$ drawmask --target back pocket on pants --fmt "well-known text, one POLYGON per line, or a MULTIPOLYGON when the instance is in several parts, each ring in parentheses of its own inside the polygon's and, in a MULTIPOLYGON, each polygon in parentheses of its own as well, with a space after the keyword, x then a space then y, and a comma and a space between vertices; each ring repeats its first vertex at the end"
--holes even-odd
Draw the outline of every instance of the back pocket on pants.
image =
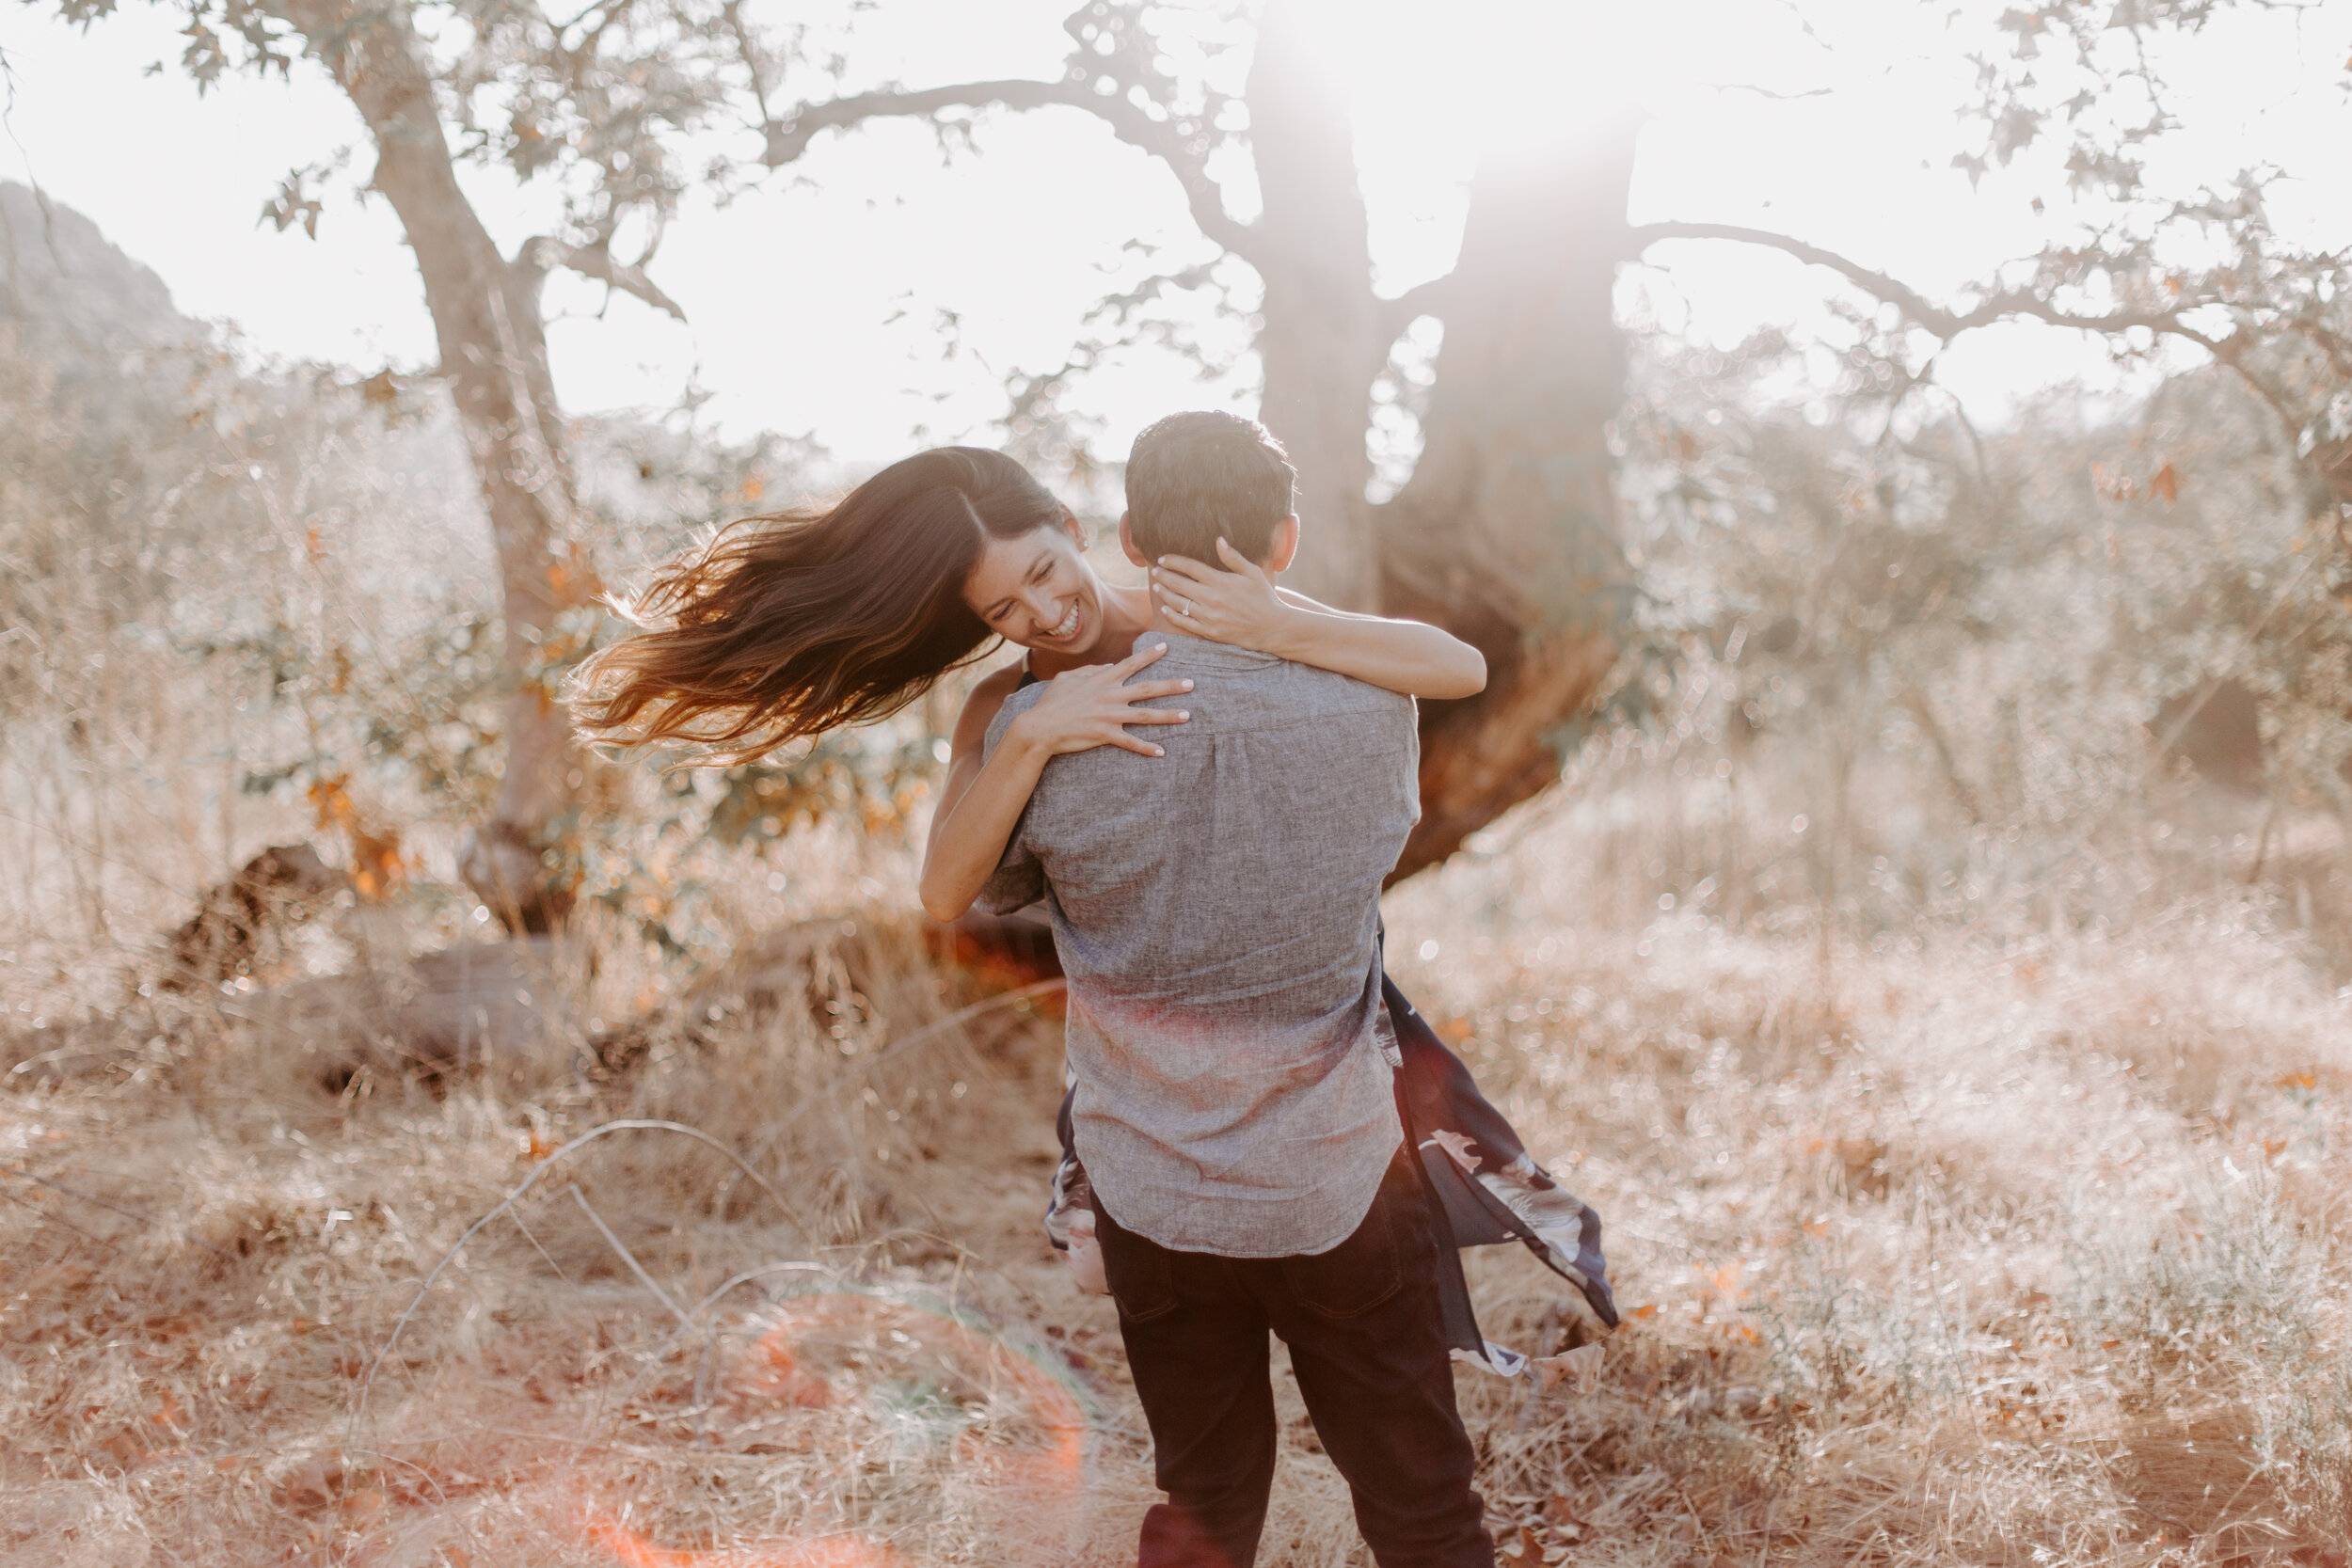
POLYGON ((1123 1320, 1138 1323, 1151 1322, 1172 1311, 1179 1302, 1173 1285, 1170 1255, 1164 1247, 1120 1227, 1101 1207, 1096 1205, 1097 1235, 1106 1284, 1123 1320))
POLYGON ((1303 1306, 1325 1317, 1341 1321, 1363 1315, 1391 1299, 1403 1285, 1403 1262, 1394 1228, 1389 1183, 1385 1181, 1364 1219, 1348 1238, 1327 1252, 1281 1259, 1281 1269, 1291 1292, 1303 1306))

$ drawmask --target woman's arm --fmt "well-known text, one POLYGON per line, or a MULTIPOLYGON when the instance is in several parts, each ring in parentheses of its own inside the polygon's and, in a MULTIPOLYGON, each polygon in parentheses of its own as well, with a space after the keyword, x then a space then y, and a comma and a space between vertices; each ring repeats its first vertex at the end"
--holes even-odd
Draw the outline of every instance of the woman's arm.
POLYGON ((943 922, 957 919, 967 910, 995 870, 1047 760, 1058 754, 1111 744, 1155 758, 1164 749, 1126 732, 1126 724, 1183 724, 1189 712, 1135 707, 1136 702, 1190 691, 1191 680, 1125 683, 1167 650, 1163 642, 1143 648, 1118 664, 1082 667, 1055 677, 1040 702, 1012 721, 993 753, 983 755, 988 729, 1020 681, 1017 667, 997 672, 978 684, 958 720, 942 800, 931 825, 919 880, 919 895, 925 910, 943 922))
POLYGON ((918 886, 920 902, 936 918, 947 922, 962 915, 989 873, 971 876, 972 863, 984 860, 993 871, 1042 768, 1043 754, 1032 756, 1009 735, 994 755, 982 762, 986 732, 1005 701, 1019 685, 1019 665, 991 673, 975 688, 956 723, 947 773, 929 833, 918 886))
POLYGON ((1487 673, 1480 652, 1438 627, 1418 622, 1337 611, 1274 584, 1264 572, 1220 539, 1217 547, 1225 569, 1218 570, 1183 557, 1166 557, 1152 571, 1155 605, 1180 630, 1339 673, 1405 695, 1434 699, 1462 698, 1483 691, 1487 673))

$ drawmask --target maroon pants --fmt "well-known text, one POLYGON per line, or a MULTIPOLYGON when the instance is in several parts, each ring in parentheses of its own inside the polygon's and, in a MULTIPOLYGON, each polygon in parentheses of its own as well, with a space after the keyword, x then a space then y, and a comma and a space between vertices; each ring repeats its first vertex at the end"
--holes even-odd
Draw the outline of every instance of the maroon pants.
POLYGON ((1097 1231, 1132 1372, 1153 1439, 1156 1480, 1169 1500, 1147 1512, 1139 1548, 1140 1568, 1250 1568, 1263 1532, 1276 1457, 1277 1421, 1270 1379, 1268 1331, 1282 1338, 1321 1444, 1351 1488, 1358 1524, 1380 1568, 1494 1568, 1495 1555, 1472 1477, 1475 1457, 1455 1406, 1452 1369, 1440 1317, 1436 1245, 1423 1187, 1407 1152, 1400 1148, 1365 1219, 1349 1238, 1322 1255, 1243 1259, 1170 1250, 1120 1227, 1097 1198, 1097 1231))

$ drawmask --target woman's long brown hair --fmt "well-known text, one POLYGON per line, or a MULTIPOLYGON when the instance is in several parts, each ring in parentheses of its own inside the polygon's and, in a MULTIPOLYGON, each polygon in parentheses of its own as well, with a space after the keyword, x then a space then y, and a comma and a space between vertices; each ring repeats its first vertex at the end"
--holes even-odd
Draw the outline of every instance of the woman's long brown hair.
POLYGON ((928 451, 880 470, 830 509, 750 517, 729 525, 703 546, 659 570, 644 590, 616 609, 643 629, 596 655, 574 674, 568 696, 577 728, 591 742, 684 744, 716 764, 748 761, 796 736, 887 716, 919 696, 942 674, 977 656, 993 634, 961 598, 961 586, 991 538, 1009 539, 1066 523, 1070 512, 1013 459, 981 448, 951 447, 928 451))

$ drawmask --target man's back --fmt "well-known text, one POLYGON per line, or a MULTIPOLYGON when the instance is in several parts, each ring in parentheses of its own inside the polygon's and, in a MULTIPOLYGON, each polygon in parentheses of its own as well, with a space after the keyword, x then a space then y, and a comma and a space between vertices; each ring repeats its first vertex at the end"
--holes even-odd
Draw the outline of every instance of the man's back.
MULTIPOLYGON (((1046 895, 1070 988, 1069 1052, 1079 1085, 1073 1110, 1077 1149, 1102 1199, 1126 1227, 1171 1248, 1260 1258, 1322 1252, 1347 1236, 1363 1216, 1399 1139, 1388 1063, 1373 1037, 1378 1006, 1377 893, 1417 816, 1415 716, 1409 700, 1333 673, 1179 634, 1149 634, 1170 644, 1152 675, 1195 677, 1191 722, 1153 733, 1168 753, 1155 759, 1104 746, 1049 763, 983 904, 1003 911, 1046 895)), ((1011 698, 991 730, 990 746, 1039 693, 1035 687, 1011 698)))

